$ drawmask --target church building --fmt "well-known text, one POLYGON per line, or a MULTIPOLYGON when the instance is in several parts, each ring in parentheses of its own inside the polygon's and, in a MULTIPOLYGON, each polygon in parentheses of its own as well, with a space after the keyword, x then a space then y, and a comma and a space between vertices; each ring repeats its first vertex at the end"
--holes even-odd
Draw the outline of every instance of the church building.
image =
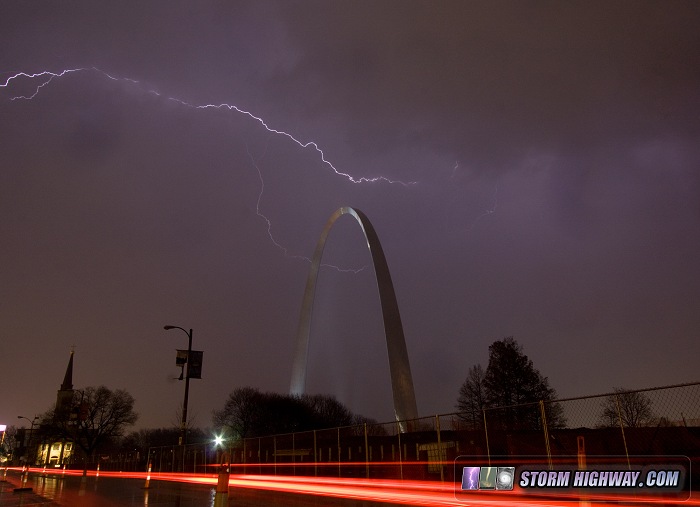
MULTIPOLYGON (((64 439, 51 442, 43 442, 39 447, 37 453, 37 463, 58 468, 71 462, 74 449, 74 443, 64 439)), ((70 357, 63 381, 57 393, 57 399, 54 413, 54 417, 58 420, 67 422, 76 415, 71 411, 74 390, 72 380, 74 351, 71 351, 70 357)))

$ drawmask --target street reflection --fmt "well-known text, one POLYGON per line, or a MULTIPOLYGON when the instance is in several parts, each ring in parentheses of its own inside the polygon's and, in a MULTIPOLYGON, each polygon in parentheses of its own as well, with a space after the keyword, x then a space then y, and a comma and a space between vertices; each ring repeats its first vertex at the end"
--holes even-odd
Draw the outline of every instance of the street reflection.
MULTIPOLYGON (((123 507, 156 505, 160 507, 227 507, 231 506, 340 507, 385 507, 396 505, 430 507, 463 507, 468 503, 455 497, 453 484, 433 481, 393 480, 347 478, 234 475, 229 482, 229 495, 216 497, 217 478, 213 475, 161 474, 154 478, 148 487, 144 487, 145 473, 104 472, 97 481, 95 475, 82 476, 81 472, 46 475, 39 470, 30 472, 27 480, 22 475, 19 468, 8 476, 8 484, 0 488, 0 506, 37 506, 47 504, 64 507, 123 507), (12 492, 26 481, 27 491, 12 492)), ((475 492, 469 495, 469 504, 496 507, 518 504, 541 507, 562 504, 553 500, 515 493, 500 495, 494 492, 481 494, 475 492)), ((682 502, 669 501, 663 505, 686 506, 700 506, 698 497, 682 502)), ((597 506, 618 505, 619 497, 614 500, 610 498, 597 498, 597 506)), ((625 497, 631 504, 640 505, 639 498, 625 497)))

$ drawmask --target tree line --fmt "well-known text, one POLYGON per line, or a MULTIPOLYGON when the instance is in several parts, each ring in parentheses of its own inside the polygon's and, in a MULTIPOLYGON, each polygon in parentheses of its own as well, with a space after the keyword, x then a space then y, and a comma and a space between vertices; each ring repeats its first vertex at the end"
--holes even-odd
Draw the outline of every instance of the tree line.
MULTIPOLYGON (((465 381, 460 387, 456 407, 459 417, 472 429, 481 429, 487 416, 489 427, 495 424, 503 429, 516 430, 542 429, 543 415, 549 428, 559 428, 567 425, 561 404, 557 402, 556 391, 525 354, 521 345, 511 336, 493 342, 489 347, 489 360, 486 369, 477 364, 469 368, 465 381)), ((137 421, 133 396, 124 390, 111 390, 104 386, 75 389, 69 404, 58 412, 55 406, 40 416, 35 433, 42 441, 72 441, 86 458, 93 458, 99 452, 146 452, 152 447, 175 445, 181 430, 176 427, 137 430, 126 435, 126 430, 137 421)), ((188 428, 188 443, 211 442, 214 431, 230 441, 272 435, 357 425, 376 421, 354 413, 331 395, 308 395, 298 396, 267 392, 251 387, 238 387, 230 393, 222 408, 213 412, 211 430, 188 428)), ((649 425, 654 419, 650 398, 642 393, 616 388, 614 394, 603 399, 597 426, 614 426, 639 427, 649 425)), ((11 455, 12 438, 7 438, 0 448, 0 455, 11 455)), ((17 429, 9 427, 7 434, 13 437, 17 429)))
POLYGON ((268 392, 264 393, 252 387, 236 388, 229 396, 222 410, 214 411, 213 418, 214 427, 225 432, 229 438, 239 439, 355 425, 367 422, 372 423, 377 422, 353 412, 331 395, 285 395, 268 392))
MULTIPOLYGON (((126 430, 137 421, 138 416, 134 409, 135 400, 128 392, 119 389, 111 390, 103 385, 74 390, 67 404, 50 408, 38 418, 38 423, 33 428, 31 438, 35 447, 24 452, 32 452, 39 443, 70 442, 80 451, 82 462, 94 461, 99 454, 136 452, 146 456, 149 448, 174 445, 178 440, 180 429, 176 427, 166 428, 143 429, 126 434, 126 430)), ((230 443, 244 438, 372 423, 377 421, 355 414, 331 395, 309 395, 297 396, 266 392, 250 387, 233 389, 221 410, 215 410, 212 417, 213 429, 209 431, 191 427, 187 427, 188 443, 207 443, 213 441, 213 434, 222 435, 230 443)), ((19 443, 15 438, 16 428, 11 427, 8 433, 12 436, 0 446, 0 455, 8 457, 19 443)))

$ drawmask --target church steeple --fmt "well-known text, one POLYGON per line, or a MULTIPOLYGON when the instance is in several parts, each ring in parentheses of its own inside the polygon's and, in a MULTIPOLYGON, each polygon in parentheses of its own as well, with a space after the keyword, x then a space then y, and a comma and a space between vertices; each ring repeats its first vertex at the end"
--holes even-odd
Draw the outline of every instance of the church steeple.
POLYGON ((60 419, 67 419, 69 416, 73 398, 73 383, 72 379, 73 373, 73 366, 74 350, 71 350, 70 356, 63 382, 57 393, 57 398, 55 412, 56 417, 60 419))
POLYGON ((71 350, 71 352, 67 368, 65 374, 63 382, 61 386, 60 391, 72 391, 73 387, 72 381, 73 365, 74 350, 71 350))

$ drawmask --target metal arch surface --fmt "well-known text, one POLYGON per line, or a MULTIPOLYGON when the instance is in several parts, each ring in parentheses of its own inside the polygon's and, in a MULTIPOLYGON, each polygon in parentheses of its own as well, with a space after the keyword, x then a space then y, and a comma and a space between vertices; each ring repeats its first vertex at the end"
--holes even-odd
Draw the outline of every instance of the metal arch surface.
POLYGON ((384 253, 374 228, 364 213, 351 207, 342 207, 333 213, 325 225, 317 244, 311 264, 302 303, 292 375, 290 394, 301 395, 305 393, 310 330, 317 280, 322 256, 328 235, 333 225, 340 216, 348 214, 354 217, 362 229, 372 257, 379 293, 389 361, 395 414, 397 422, 418 419, 416 400, 404 334, 394 288, 384 253))

